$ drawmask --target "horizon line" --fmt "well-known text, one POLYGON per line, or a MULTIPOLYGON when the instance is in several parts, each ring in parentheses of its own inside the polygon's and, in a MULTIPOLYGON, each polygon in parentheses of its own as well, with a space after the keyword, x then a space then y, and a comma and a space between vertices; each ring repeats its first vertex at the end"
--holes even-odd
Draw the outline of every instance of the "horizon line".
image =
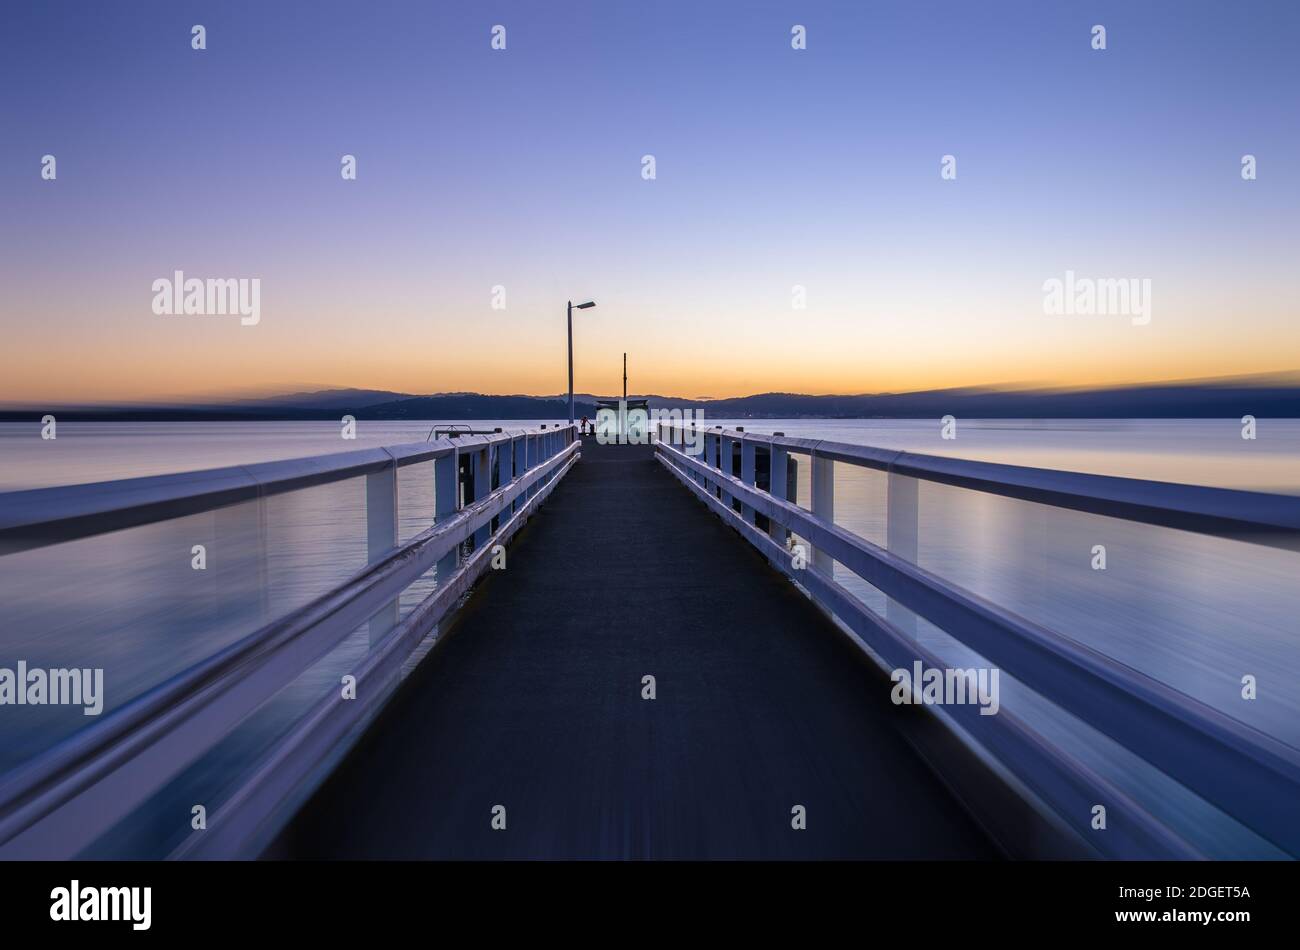
MULTIPOLYGON (((1268 372, 1211 377, 1177 378, 1094 385, 1071 385, 1025 382, 974 384, 907 390, 808 393, 785 390, 767 390, 734 396, 683 396, 649 392, 628 394, 628 398, 652 398, 689 402, 733 402, 772 396, 817 399, 836 399, 896 397, 943 393, 994 393, 1010 395, 1033 395, 1098 393, 1137 389, 1191 386, 1210 389, 1231 386, 1300 388, 1300 370, 1281 370, 1268 372)), ((392 399, 371 403, 369 408, 389 403, 420 399, 470 397, 505 399, 513 398, 562 401, 567 400, 567 392, 537 394, 517 392, 499 393, 462 390, 415 393, 351 386, 326 387, 312 390, 271 391, 262 396, 226 394, 130 400, 94 400, 63 402, 0 402, 0 412, 14 412, 59 409, 84 410, 93 409, 116 410, 179 409, 211 407, 232 408, 241 403, 263 405, 296 397, 327 396, 348 393, 390 395, 392 399)), ((621 396, 575 391, 574 398, 611 399, 621 396)))

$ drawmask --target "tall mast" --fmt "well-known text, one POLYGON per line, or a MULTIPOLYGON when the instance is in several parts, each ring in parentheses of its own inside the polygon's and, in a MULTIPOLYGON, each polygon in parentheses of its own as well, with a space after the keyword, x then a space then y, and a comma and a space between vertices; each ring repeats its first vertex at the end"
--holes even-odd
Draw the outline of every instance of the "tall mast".
POLYGON ((627 394, 627 355, 625 351, 623 355, 623 398, 626 402, 627 394))

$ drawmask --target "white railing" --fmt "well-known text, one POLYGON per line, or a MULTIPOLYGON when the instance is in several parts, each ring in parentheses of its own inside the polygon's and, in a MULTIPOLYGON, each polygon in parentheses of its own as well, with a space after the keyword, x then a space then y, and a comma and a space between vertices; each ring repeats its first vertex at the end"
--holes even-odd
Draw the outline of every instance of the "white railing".
MULTIPOLYGON (((916 639, 916 616, 923 617, 1033 690, 1120 743, 1289 854, 1300 856, 1300 755, 1290 747, 1088 647, 1016 615, 918 566, 918 480, 928 480, 1055 506, 1296 550, 1300 539, 1300 498, 941 458, 846 444, 724 430, 689 431, 679 424, 662 424, 657 433, 657 458, 673 475, 756 547, 891 668, 943 669, 947 665, 916 639), (887 547, 880 547, 834 522, 834 465, 869 467, 887 474, 887 547), (833 579, 835 561, 886 595, 886 615, 881 617, 833 579), (789 455, 806 454, 811 460, 811 511, 796 504, 786 482, 789 455), (811 569, 798 569, 785 544, 792 531, 812 544, 811 569), (756 487, 758 453, 768 456, 769 490, 756 487), (767 520, 767 531, 759 530, 756 514, 767 520)), ((1105 855, 1124 858, 1195 857, 1196 852, 1122 792, 1062 750, 1051 745, 1005 708, 992 716, 981 716, 976 705, 951 705, 943 710, 1056 812, 1086 822, 1095 803, 1108 805, 1108 833, 1088 840, 1105 855)))
POLYGON ((68 859, 95 840, 226 736, 244 719, 369 619, 372 645, 355 672, 355 700, 334 689, 287 733, 247 776, 241 786, 177 852, 177 856, 250 856, 273 834, 282 804, 310 779, 324 755, 383 702, 402 663, 489 565, 491 544, 507 542, 580 456, 574 425, 469 436, 235 468, 0 494, 0 555, 211 510, 366 475, 368 565, 344 583, 153 688, 0 779, 0 858, 68 859), (397 468, 430 460, 434 465, 435 524, 400 546, 397 533, 397 468), (398 599, 404 588, 436 566, 437 588, 398 624, 398 599), (473 537, 474 552, 461 563, 458 550, 473 537), (468 459, 468 478, 460 477, 461 459, 468 459))

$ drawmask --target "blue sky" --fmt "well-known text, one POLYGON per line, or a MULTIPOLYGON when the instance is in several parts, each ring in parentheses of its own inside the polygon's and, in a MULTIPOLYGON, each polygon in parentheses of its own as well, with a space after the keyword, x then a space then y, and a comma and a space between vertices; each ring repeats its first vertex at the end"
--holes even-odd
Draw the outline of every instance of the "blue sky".
POLYGON ((576 347, 579 390, 616 391, 622 351, 631 352, 638 389, 691 396, 779 390, 857 392, 1019 381, 1098 383, 1294 369, 1300 348, 1293 283, 1300 172, 1300 4, 1277 2, 801 3, 69 3, 10 9, 0 57, 0 211, 7 347, 0 359, 0 400, 124 399, 330 383, 416 391, 556 392, 564 388, 564 300, 595 297, 599 306, 581 317, 576 347), (198 277, 260 277, 263 320, 254 328, 218 317, 160 317, 150 311, 150 283, 179 269, 198 277), (1152 280, 1154 314, 1149 327, 1110 317, 1064 319, 1043 314, 1041 285, 1065 273, 1152 280), (1241 181, 1240 159, 1257 155, 1259 180, 1241 181), (340 179, 341 155, 357 156, 357 181, 340 179), (57 156, 58 180, 40 180, 42 155, 57 156), (939 179, 942 155, 957 156, 957 180, 939 179), (790 49, 791 25, 807 26, 807 50, 790 49), (1107 26, 1107 50, 1090 48, 1091 25, 1107 26), (192 24, 207 27, 207 50, 190 49, 192 24), (507 27, 507 50, 490 49, 492 25, 507 27), (642 155, 655 155, 657 179, 641 179, 642 155), (807 309, 791 308, 792 286, 806 287, 807 309), (495 285, 506 287, 506 310, 489 306, 495 285))

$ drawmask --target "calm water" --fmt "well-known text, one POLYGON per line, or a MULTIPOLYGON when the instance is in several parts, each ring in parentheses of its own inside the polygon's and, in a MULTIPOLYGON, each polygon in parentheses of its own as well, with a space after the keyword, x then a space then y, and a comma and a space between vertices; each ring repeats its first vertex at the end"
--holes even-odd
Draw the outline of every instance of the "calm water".
MULTIPOLYGON (((1288 743, 1300 748, 1300 554, 1143 526, 923 482, 920 499, 920 565, 1041 624, 1074 638, 1288 743), (1240 699, 1240 678, 1248 672, 1259 679, 1259 699, 1240 699), (1094 544, 1107 546, 1107 571, 1090 569, 1094 544)), ((104 667, 107 712, 256 627, 263 619, 302 604, 365 565, 364 478, 268 499, 265 512, 266 598, 258 595, 247 568, 259 544, 256 513, 250 505, 0 558, 0 665, 104 667), (206 545, 210 569, 191 570, 191 547, 206 545)), ((1300 420, 1261 420, 1257 440, 1243 441, 1238 421, 959 421, 956 441, 943 441, 935 421, 833 420, 746 420, 746 429, 1019 464, 1286 493, 1300 493, 1300 420)), ((42 441, 36 424, 0 424, 0 491, 183 471, 425 440, 433 423, 360 423, 356 441, 342 441, 335 423, 61 423, 56 441, 42 441)), ((167 853, 188 831, 189 802, 203 801, 212 812, 253 756, 345 673, 368 648, 369 631, 361 628, 91 853, 167 853)), ((1270 847, 1039 697, 1003 678, 1002 702, 1217 856, 1270 856, 1270 847)), ((69 707, 6 707, 0 717, 0 770, 11 769, 92 720, 69 707)), ((836 521, 875 542, 885 543, 884 475, 836 465, 836 521)), ((407 539, 432 524, 433 467, 426 463, 399 473, 400 535, 407 539)), ((943 632, 923 623, 921 638, 954 665, 987 665, 943 632)), ((874 609, 884 610, 880 593, 837 566, 836 578, 874 609)), ((406 593, 402 610, 409 610, 437 582, 430 575, 406 593)), ((801 462, 800 503, 808 504, 809 472, 801 462)), ((475 427, 535 425, 505 421, 475 427)))
MULTIPOLYGON (((1261 420, 1255 441, 1243 441, 1238 420, 960 420, 956 440, 941 440, 938 422, 927 420, 709 420, 707 424, 742 425, 754 432, 770 432, 1016 464, 1229 487, 1300 493, 1300 420, 1261 420)), ((42 442, 38 423, 0 423, 0 491, 194 470, 424 440, 436 422, 362 422, 355 441, 342 441, 338 424, 330 422, 258 423, 59 423, 58 440, 42 442)), ((532 427, 538 422, 498 421, 469 423, 475 428, 532 427)))

